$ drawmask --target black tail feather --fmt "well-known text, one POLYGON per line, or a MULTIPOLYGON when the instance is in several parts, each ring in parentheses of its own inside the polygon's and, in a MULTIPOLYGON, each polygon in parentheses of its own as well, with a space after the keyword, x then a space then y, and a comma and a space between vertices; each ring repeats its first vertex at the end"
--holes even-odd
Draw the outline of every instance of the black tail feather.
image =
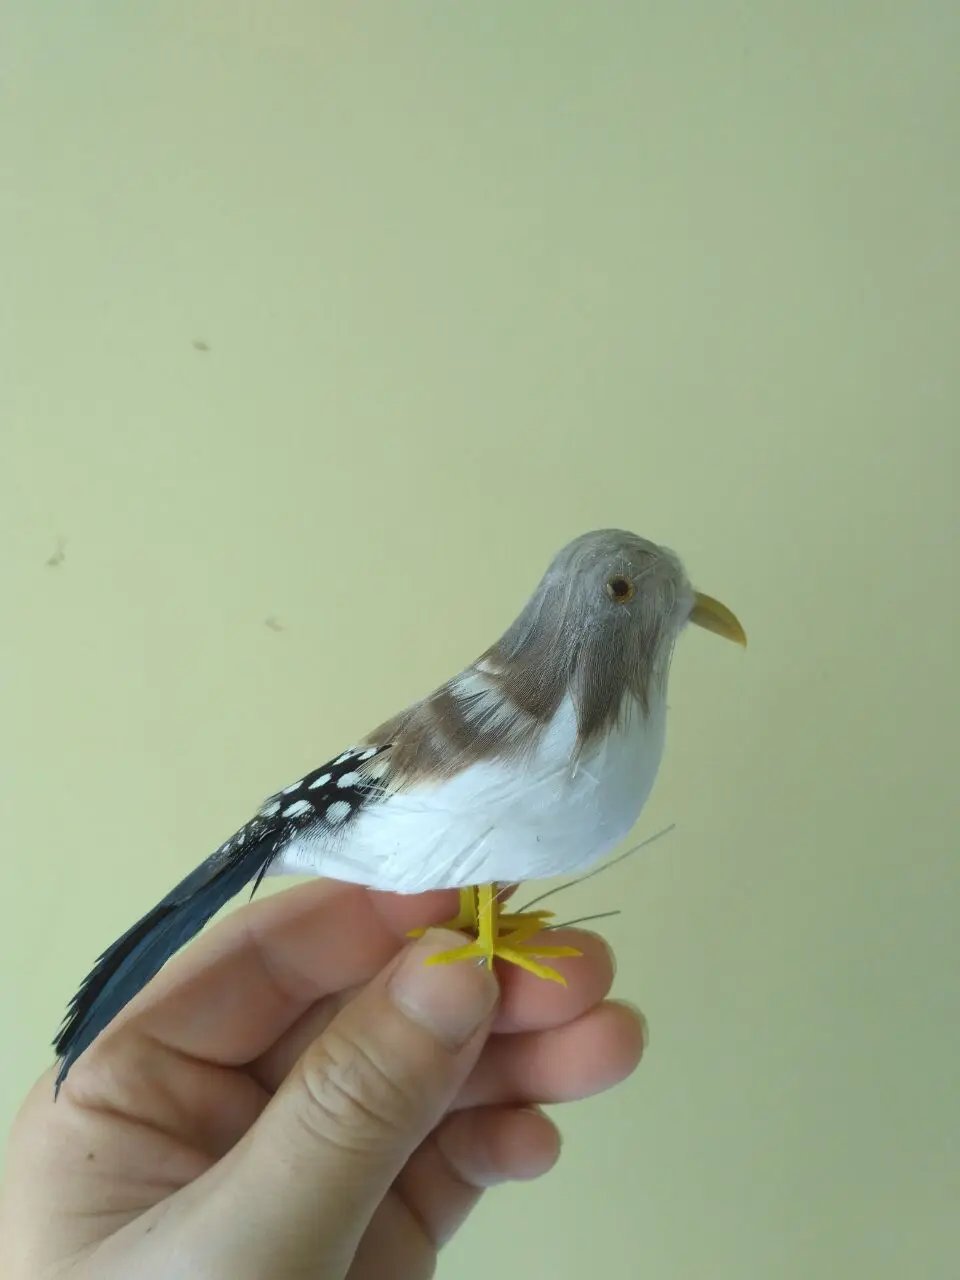
POLYGON ((70 1003, 54 1045, 59 1062, 55 1090, 57 1094, 74 1062, 180 948, 193 938, 224 905, 253 880, 255 891, 283 842, 280 826, 259 817, 240 831, 218 851, 202 863, 111 946, 103 952, 70 1003))

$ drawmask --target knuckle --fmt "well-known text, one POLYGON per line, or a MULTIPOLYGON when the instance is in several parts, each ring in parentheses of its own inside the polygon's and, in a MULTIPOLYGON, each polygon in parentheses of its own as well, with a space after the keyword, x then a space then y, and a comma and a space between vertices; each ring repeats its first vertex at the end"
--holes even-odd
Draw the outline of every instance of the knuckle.
POLYGON ((366 1151, 391 1145, 417 1128, 423 1108, 412 1086, 395 1078, 387 1068, 374 1047, 331 1027, 303 1058, 302 1075, 308 1102, 302 1110, 302 1121, 324 1141, 351 1151, 366 1151))

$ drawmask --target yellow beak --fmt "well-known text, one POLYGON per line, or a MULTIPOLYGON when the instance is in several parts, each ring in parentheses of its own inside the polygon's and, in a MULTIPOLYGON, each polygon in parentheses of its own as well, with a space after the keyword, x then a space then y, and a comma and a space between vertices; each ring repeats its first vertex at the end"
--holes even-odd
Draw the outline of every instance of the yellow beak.
POLYGON ((730 609, 714 598, 699 592, 695 594, 695 604, 688 620, 694 624, 745 647, 747 643, 746 634, 740 622, 730 609))

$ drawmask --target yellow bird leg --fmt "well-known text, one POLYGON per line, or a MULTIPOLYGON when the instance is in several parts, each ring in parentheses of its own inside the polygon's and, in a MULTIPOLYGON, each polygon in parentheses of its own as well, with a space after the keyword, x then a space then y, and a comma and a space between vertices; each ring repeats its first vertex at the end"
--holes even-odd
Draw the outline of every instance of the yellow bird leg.
POLYGON ((497 885, 484 885, 469 891, 461 891, 461 916, 465 914, 464 892, 470 892, 474 906, 476 939, 464 946, 429 957, 426 964, 446 964, 466 960, 479 960, 491 967, 495 958, 525 969, 540 978, 566 985, 565 980, 557 971, 539 963, 535 958, 577 957, 582 953, 571 947, 542 945, 528 941, 542 930, 545 920, 552 916, 550 912, 501 913, 497 885))
POLYGON ((526 927, 531 921, 537 926, 530 931, 531 935, 545 926, 547 921, 553 918, 555 913, 543 910, 515 913, 501 912, 500 917, 500 925, 501 931, 507 931, 522 927, 526 927))
MULTIPOLYGON (((472 888, 464 888, 459 890, 459 907, 457 915, 449 921, 443 923, 440 927, 458 931, 465 931, 476 934, 477 928, 476 891, 472 888)), ((426 932, 426 928, 417 928, 409 931, 406 936, 412 938, 422 937, 426 932)))

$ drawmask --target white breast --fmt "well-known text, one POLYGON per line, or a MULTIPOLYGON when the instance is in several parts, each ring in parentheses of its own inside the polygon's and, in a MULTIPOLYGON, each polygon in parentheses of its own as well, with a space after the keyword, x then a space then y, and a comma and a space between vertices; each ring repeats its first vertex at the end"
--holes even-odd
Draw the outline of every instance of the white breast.
POLYGON ((622 728, 571 766, 577 726, 570 699, 564 701, 533 757, 507 765, 482 762, 448 781, 394 796, 361 812, 337 839, 305 833, 286 849, 272 871, 276 874, 314 874, 405 894, 498 882, 518 882, 572 873, 595 863, 630 831, 648 798, 658 770, 664 744, 666 706, 660 703, 646 718, 636 712, 622 728))

